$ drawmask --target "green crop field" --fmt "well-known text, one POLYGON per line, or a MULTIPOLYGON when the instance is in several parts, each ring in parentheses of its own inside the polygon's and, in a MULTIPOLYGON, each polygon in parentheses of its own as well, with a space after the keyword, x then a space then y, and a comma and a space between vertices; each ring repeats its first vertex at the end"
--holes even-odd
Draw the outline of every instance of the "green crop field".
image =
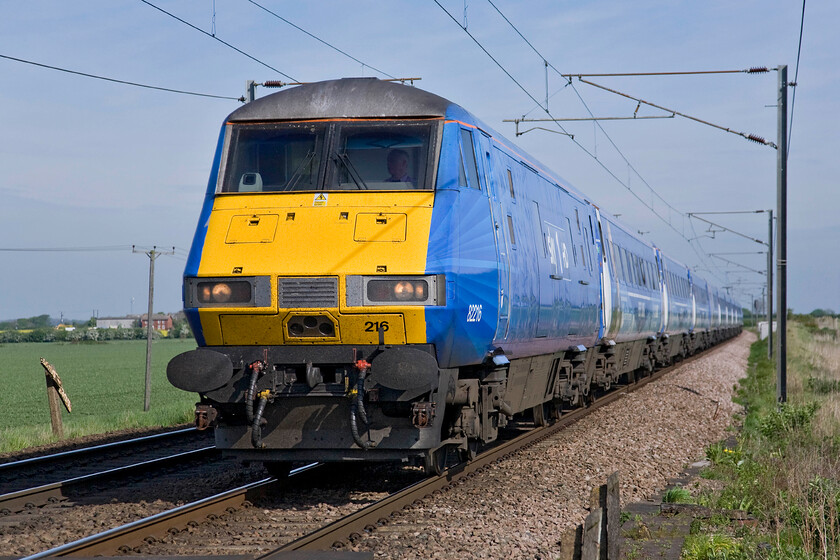
POLYGON ((143 411, 144 398, 146 341, 111 341, 104 343, 24 343, 0 345, 0 453, 56 441, 52 435, 44 371, 39 361, 42 357, 54 366, 72 403, 72 414, 63 409, 64 436, 70 438, 142 426, 167 426, 191 421, 197 396, 174 388, 167 381, 165 371, 167 362, 177 354, 195 348, 194 340, 157 340, 153 344, 151 404, 149 413, 143 411))

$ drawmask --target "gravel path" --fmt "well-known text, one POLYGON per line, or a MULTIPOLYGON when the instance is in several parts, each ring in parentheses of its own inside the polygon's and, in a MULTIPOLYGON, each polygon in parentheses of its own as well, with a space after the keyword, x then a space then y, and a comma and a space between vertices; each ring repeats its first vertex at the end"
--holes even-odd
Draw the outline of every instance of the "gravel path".
POLYGON ((741 407, 731 402, 733 387, 746 374, 747 358, 754 335, 745 332, 730 342, 655 382, 601 409, 567 429, 512 458, 497 463, 453 491, 427 500, 356 543, 351 550, 370 551, 382 558, 556 559, 562 534, 585 520, 591 487, 605 483, 607 475, 618 470, 622 503, 641 500, 660 489, 689 463, 704 455, 705 447, 726 437, 726 430, 741 407))

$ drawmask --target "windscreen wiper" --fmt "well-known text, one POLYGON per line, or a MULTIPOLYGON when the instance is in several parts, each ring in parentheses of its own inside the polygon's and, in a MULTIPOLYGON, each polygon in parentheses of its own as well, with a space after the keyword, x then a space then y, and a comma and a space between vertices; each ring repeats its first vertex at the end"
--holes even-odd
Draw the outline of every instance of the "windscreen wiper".
POLYGON ((355 167, 350 159, 345 152, 336 152, 335 160, 343 163, 348 172, 348 173, 355 183, 358 189, 363 190, 368 190, 368 187, 355 167))
POLYGON ((303 176, 303 171, 309 164, 315 155, 315 151, 311 150, 306 156, 290 178, 289 180, 283 188, 283 191, 288 191, 294 189, 297 184, 303 176))

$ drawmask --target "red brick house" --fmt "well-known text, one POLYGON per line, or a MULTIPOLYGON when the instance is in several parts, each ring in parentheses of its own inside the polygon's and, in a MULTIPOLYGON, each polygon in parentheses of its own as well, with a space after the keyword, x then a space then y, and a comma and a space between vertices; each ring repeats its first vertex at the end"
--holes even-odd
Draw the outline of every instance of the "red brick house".
MULTIPOLYGON (((152 314, 152 327, 156 330, 169 330, 172 328, 173 322, 172 316, 167 314, 152 314)), ((147 328, 148 324, 148 314, 143 314, 140 318, 142 328, 147 328)))

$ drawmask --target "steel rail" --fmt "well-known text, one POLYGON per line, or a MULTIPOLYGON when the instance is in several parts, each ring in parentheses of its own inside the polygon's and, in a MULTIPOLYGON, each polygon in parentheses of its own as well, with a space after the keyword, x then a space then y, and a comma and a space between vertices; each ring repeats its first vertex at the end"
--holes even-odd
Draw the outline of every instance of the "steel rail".
MULTIPOLYGON (((74 556, 90 557, 124 551, 143 543, 144 539, 150 536, 162 536, 172 528, 181 528, 191 521, 204 521, 208 515, 224 513, 230 508, 238 508, 246 501, 253 501, 265 494, 279 489, 283 482, 268 477, 240 487, 181 506, 69 543, 25 557, 20 560, 32 560, 55 557, 74 556)), ((323 464, 314 463, 293 470, 289 476, 302 475, 312 471, 323 464)))
POLYGON ((215 445, 199 449, 150 460, 80 476, 56 482, 0 495, 0 513, 6 514, 18 512, 68 498, 67 492, 70 488, 79 486, 95 481, 100 481, 163 467, 171 463, 179 463, 212 454, 216 449, 215 445))
POLYGON ((0 464, 0 472, 7 470, 53 461, 60 460, 70 457, 75 457, 98 453, 102 451, 135 445, 145 442, 158 439, 164 439, 178 435, 183 435, 190 432, 197 432, 197 428, 186 428, 178 430, 125 440, 76 449, 53 454, 34 457, 17 461, 8 462, 0 464))

